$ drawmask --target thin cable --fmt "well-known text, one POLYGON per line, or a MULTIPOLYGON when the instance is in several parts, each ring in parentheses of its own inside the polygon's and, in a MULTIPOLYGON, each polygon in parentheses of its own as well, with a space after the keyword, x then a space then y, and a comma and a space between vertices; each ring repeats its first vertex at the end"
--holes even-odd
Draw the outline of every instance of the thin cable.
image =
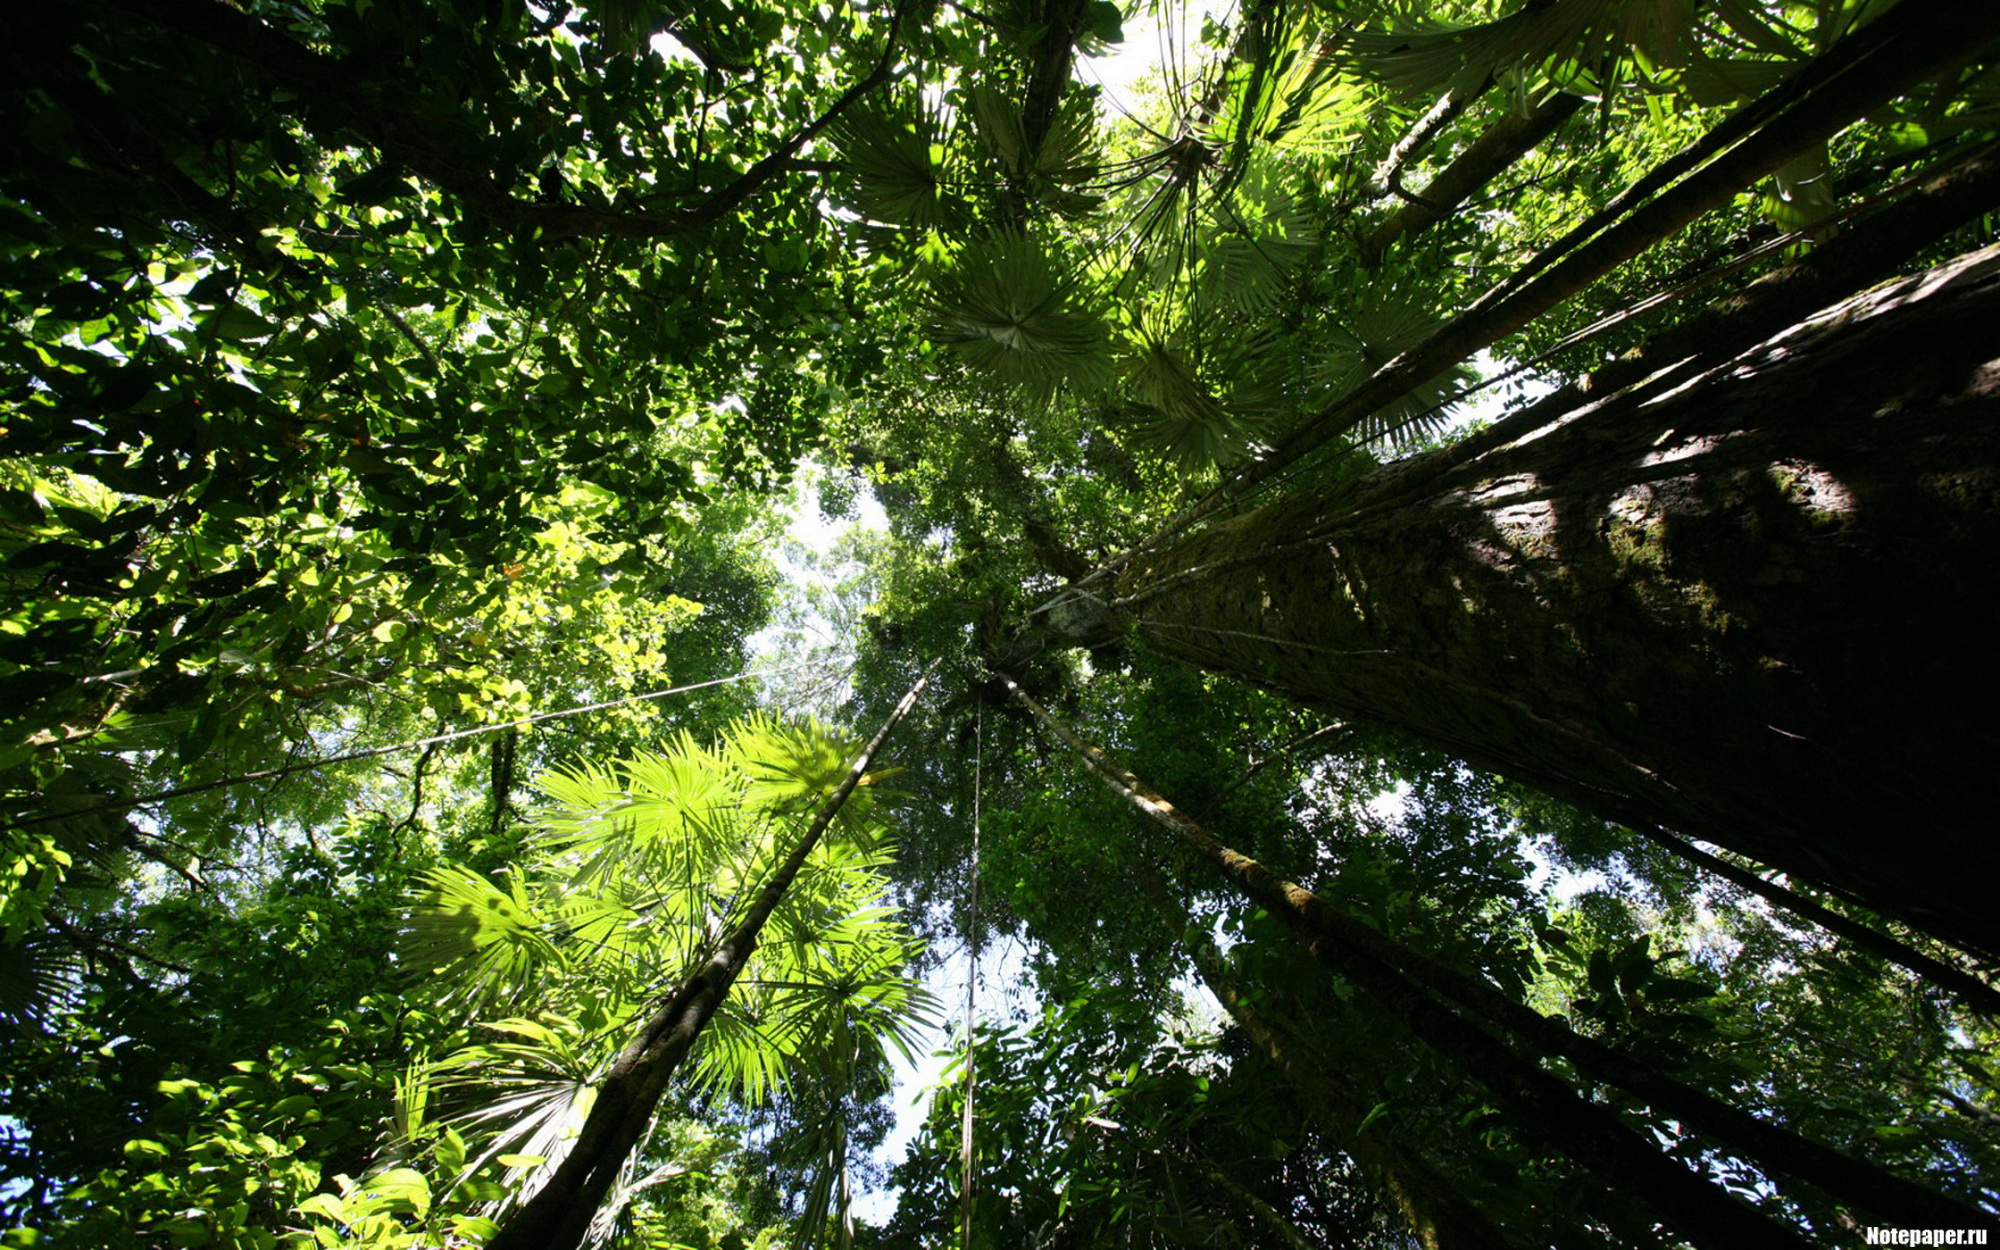
POLYGON ((262 780, 273 780, 299 772, 342 763, 358 761, 588 713, 829 663, 819 660, 754 671, 668 689, 528 716, 502 723, 461 730, 315 760, 301 761, 204 783, 175 788, 135 798, 33 816, 0 825, 0 832, 42 823, 105 812, 129 810, 165 800, 262 780))
POLYGON ((976 1079, 976 1052, 974 1044, 974 1020, 976 987, 978 971, 978 877, 980 857, 981 801, 983 785, 983 712, 982 708, 975 711, 975 781, 973 795, 972 853, 967 932, 969 953, 965 1008, 966 1084, 962 1110, 961 1153, 962 1250, 971 1250, 975 1163, 973 1144, 976 1079))

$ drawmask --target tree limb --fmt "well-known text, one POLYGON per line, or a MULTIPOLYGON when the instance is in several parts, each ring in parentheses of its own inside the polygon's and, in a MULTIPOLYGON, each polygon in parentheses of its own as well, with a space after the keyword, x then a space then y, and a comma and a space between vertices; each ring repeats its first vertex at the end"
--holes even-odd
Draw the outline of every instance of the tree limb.
POLYGON ((1411 238, 1442 218, 1551 135, 1583 105, 1582 96, 1560 93, 1533 106, 1526 114, 1508 112, 1446 166, 1425 186, 1421 198, 1405 196, 1408 202, 1380 223, 1361 243, 1358 256, 1363 267, 1374 267, 1397 241, 1411 238))
POLYGON ((594 237, 652 239, 680 236, 713 225, 788 167, 800 148, 827 129, 847 108, 890 79, 909 0, 893 9, 887 45, 872 70, 840 96, 833 105, 728 184, 712 191, 700 204, 661 214, 522 200, 496 181, 490 169, 469 165, 458 155, 463 143, 416 119, 416 112, 368 101, 361 88, 374 85, 351 74, 344 63, 307 47, 255 17, 214 0, 103 0, 109 7, 208 46, 246 64, 325 109, 343 115, 354 129, 382 152, 479 211, 552 238, 594 237))
POLYGON ((1240 776, 1205 804, 1204 814, 1211 813, 1229 797, 1249 783, 1266 768, 1299 750, 1330 736, 1351 734, 1357 730, 1350 722, 1340 721, 1324 726, 1296 739, 1250 765, 1240 776))
POLYGON ((80 947, 99 955, 108 949, 129 958, 134 958, 183 975, 193 975, 193 970, 189 967, 149 953, 138 947, 106 935, 91 933, 51 912, 45 915, 52 928, 80 947))
POLYGON ((1888 934, 1839 913, 1743 867, 1705 851, 1687 841, 1652 826, 1638 826, 1635 832, 1703 869, 1732 882, 1771 903, 1817 925, 1957 996, 1966 1006, 1993 1018, 2000 1018, 2000 991, 1965 970, 1923 953, 1888 934))

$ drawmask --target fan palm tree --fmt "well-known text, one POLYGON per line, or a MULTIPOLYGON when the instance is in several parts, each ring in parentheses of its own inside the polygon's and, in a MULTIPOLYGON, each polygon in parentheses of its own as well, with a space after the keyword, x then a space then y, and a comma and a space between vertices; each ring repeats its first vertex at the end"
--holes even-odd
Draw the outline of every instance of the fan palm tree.
MULTIPOLYGON (((434 973, 439 997, 487 1016, 486 1038, 427 1065, 418 1104, 435 1092, 444 1124, 471 1143, 460 1180, 495 1162, 508 1168, 508 1191, 482 1209, 501 1226, 492 1246, 572 1247, 608 1237, 625 1202, 669 1171, 637 1176, 652 1118, 669 1079, 685 1064, 694 1089, 754 1106, 803 1082, 821 1090, 851 1076, 863 1059, 908 1049, 929 1008, 925 992, 904 973, 920 949, 885 906, 888 835, 872 816, 870 761, 921 688, 921 681, 872 741, 858 750, 822 726, 752 718, 712 749, 683 736, 666 751, 610 764, 583 763, 544 779, 538 856, 497 883, 459 867, 429 873, 430 896, 406 923, 406 957, 434 973)), ((844 1219, 847 1136, 836 1097, 826 1123, 809 1126, 825 1143, 825 1176, 808 1184, 807 1223, 822 1228, 836 1190, 844 1219)))

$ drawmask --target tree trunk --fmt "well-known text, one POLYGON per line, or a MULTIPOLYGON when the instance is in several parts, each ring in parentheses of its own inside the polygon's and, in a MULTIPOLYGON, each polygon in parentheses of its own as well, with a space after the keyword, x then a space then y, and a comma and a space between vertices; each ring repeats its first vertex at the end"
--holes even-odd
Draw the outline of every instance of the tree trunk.
POLYGON ((1916 949, 1892 935, 1855 920, 1737 864, 1710 854, 1689 842, 1644 825, 1634 831, 1707 872, 1722 877, 1801 920, 1818 925, 1856 947, 1895 964, 1956 997, 1964 1007, 2000 1021, 2000 991, 1963 968, 1948 963, 1916 949))
POLYGON ((1000 679, 1042 724, 1076 752, 1088 770, 1142 813, 1172 831, 1195 852, 1215 865, 1246 897, 1270 910, 1295 931, 1318 961, 1374 999, 1424 1043, 1462 1067, 1526 1128, 1565 1154, 1602 1184, 1628 1189, 1698 1248, 1718 1250, 1746 1245, 1803 1247, 1807 1244, 1796 1232, 1763 1216, 1659 1152, 1652 1143, 1617 1119, 1608 1108, 1584 1099, 1571 1086, 1517 1054, 1492 1033, 1439 1003, 1425 988, 1381 956, 1372 940, 1354 941, 1358 929, 1374 930, 1326 905, 1318 897, 1222 843, 1139 780, 1059 724, 1004 673, 1000 679))
POLYGON ((1141 887, 1167 922, 1183 933, 1182 941, 1203 983, 1291 1087, 1331 1139, 1380 1181, 1423 1250, 1503 1250, 1517 1244, 1474 1207, 1460 1191, 1423 1161, 1412 1157, 1382 1131, 1367 1132, 1369 1105, 1338 1083, 1338 1074, 1321 1063, 1295 1057, 1286 1038, 1237 983, 1221 953, 1174 898, 1165 883, 1150 867, 1141 867, 1141 887))
POLYGON ((814 847, 867 771, 871 761, 916 700, 938 664, 933 661, 855 758, 842 780, 759 893, 741 922, 725 936, 712 956, 669 997, 615 1059, 570 1150, 540 1190, 513 1211, 487 1245, 487 1250, 574 1250, 583 1243, 598 1211, 648 1126, 668 1082, 730 990, 754 950, 761 930, 783 899, 814 847))
POLYGON ((1418 197, 1412 197, 1365 237, 1358 250, 1358 261, 1368 269, 1379 265, 1385 253, 1400 240, 1410 239, 1457 209, 1463 202, 1555 132, 1583 103, 1582 97, 1564 92, 1551 97, 1522 112, 1508 111, 1429 182, 1418 197))
POLYGON ((1991 604, 2000 601, 2000 248, 1991 248, 1850 300, 1749 352, 1672 386, 1644 382, 1436 473, 1422 457, 1216 525, 1133 565, 1119 589, 1135 628, 1155 650, 1244 678, 1339 715, 1397 729, 1623 823, 1670 826, 1828 887, 1975 951, 2000 955, 1989 885, 1963 861, 1992 835, 1990 787, 2000 676, 1991 648, 1991 604))

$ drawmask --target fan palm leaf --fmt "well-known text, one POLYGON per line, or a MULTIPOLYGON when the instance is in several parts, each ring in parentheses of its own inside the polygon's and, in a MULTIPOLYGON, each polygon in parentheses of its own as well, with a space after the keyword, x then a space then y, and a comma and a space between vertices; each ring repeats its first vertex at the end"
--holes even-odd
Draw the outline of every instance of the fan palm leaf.
POLYGON ((39 1030, 71 1003, 81 986, 83 959, 74 947, 43 933, 32 933, 16 942, 0 944, 0 1027, 19 1033, 39 1030))
POLYGON ((566 1154, 595 1097, 595 1087, 616 1049, 607 1040, 601 1011, 591 1024, 553 1013, 492 1021, 481 1026, 497 1037, 460 1050, 434 1066, 428 1075, 432 1093, 459 1108, 441 1119, 475 1144, 461 1174, 471 1177, 496 1160, 512 1172, 506 1196, 488 1206, 488 1214, 497 1213, 520 1195, 533 1192, 566 1154))
MULTIPOLYGON (((1440 321, 1427 310, 1390 290, 1369 301, 1348 325, 1331 327, 1321 354, 1307 370, 1322 402, 1333 400, 1359 385, 1383 365, 1432 334, 1440 321)), ((1438 432, 1449 420, 1452 397, 1472 380, 1471 370, 1461 364, 1357 420, 1349 432, 1357 441, 1400 449, 1438 432)))
POLYGON ((1005 383, 1047 396, 1064 383, 1085 386, 1100 385, 1109 375, 1108 335, 1103 319, 1086 302, 1084 285, 1037 240, 1020 231, 1003 231, 965 245, 933 283, 930 337, 954 350, 968 365, 1005 383))
POLYGON ((1509 73, 1543 67, 1560 80, 1594 72, 1613 59, 1635 54, 1650 66, 1675 66, 1685 61, 1693 17, 1691 0, 1554 0, 1549 4, 1526 7, 1491 22, 1462 28, 1393 32, 1356 32, 1343 41, 1343 58, 1358 72, 1402 93, 1471 95, 1486 83, 1509 73))
POLYGON ((836 788, 846 775, 857 745, 814 721, 786 723, 770 717, 753 715, 733 730, 728 739, 731 762, 749 778, 741 799, 745 807, 787 814, 813 806, 836 788))
POLYGON ((968 218, 969 207, 947 182, 947 126, 940 112, 924 107, 908 113, 877 108, 857 110, 845 117, 836 129, 835 139, 844 167, 855 183, 854 207, 867 220, 924 230, 951 230, 968 218))
POLYGON ((1125 374, 1127 405, 1117 416, 1129 442, 1140 450, 1157 455, 1190 475, 1233 463, 1247 455, 1269 432, 1271 414, 1225 402, 1208 377, 1229 378, 1233 373, 1214 373, 1204 367, 1208 353, 1188 349, 1159 333, 1146 333, 1128 359, 1125 374))
MULTIPOLYGON (((504 985, 516 1006, 507 1017, 480 1026, 486 1036, 412 1077, 408 1134, 432 1094, 447 1110, 441 1122, 470 1143, 466 1176, 497 1162, 513 1170, 508 1185, 519 1194, 537 1190, 566 1152, 591 1105, 592 1091, 633 1027, 717 950, 739 898, 752 897, 796 839, 796 827, 849 773, 852 746, 824 725, 756 717, 741 723, 713 750, 679 738, 669 750, 610 764, 577 764, 543 779, 539 864, 497 883, 463 868, 438 869, 425 878, 429 895, 406 924, 406 947, 419 967, 440 968, 483 993, 504 985)), ((887 842, 851 799, 848 822, 817 843, 769 919, 726 999, 703 1030, 685 1069, 694 1089, 720 1099, 756 1106, 839 1068, 826 1040, 840 1030, 867 1054, 911 1053, 930 1002, 905 972, 920 950, 885 903, 887 842)), ((599 1224, 608 1229, 619 1204, 613 1201, 599 1224)))
POLYGON ((427 871, 421 878, 429 890, 425 902, 406 914, 400 936, 401 955, 410 966, 433 973, 447 988, 446 999, 478 1000, 490 996, 517 996, 533 984, 543 970, 561 958, 550 936, 550 925, 530 897, 525 878, 517 869, 507 872, 504 888, 465 868, 449 865, 427 871))

